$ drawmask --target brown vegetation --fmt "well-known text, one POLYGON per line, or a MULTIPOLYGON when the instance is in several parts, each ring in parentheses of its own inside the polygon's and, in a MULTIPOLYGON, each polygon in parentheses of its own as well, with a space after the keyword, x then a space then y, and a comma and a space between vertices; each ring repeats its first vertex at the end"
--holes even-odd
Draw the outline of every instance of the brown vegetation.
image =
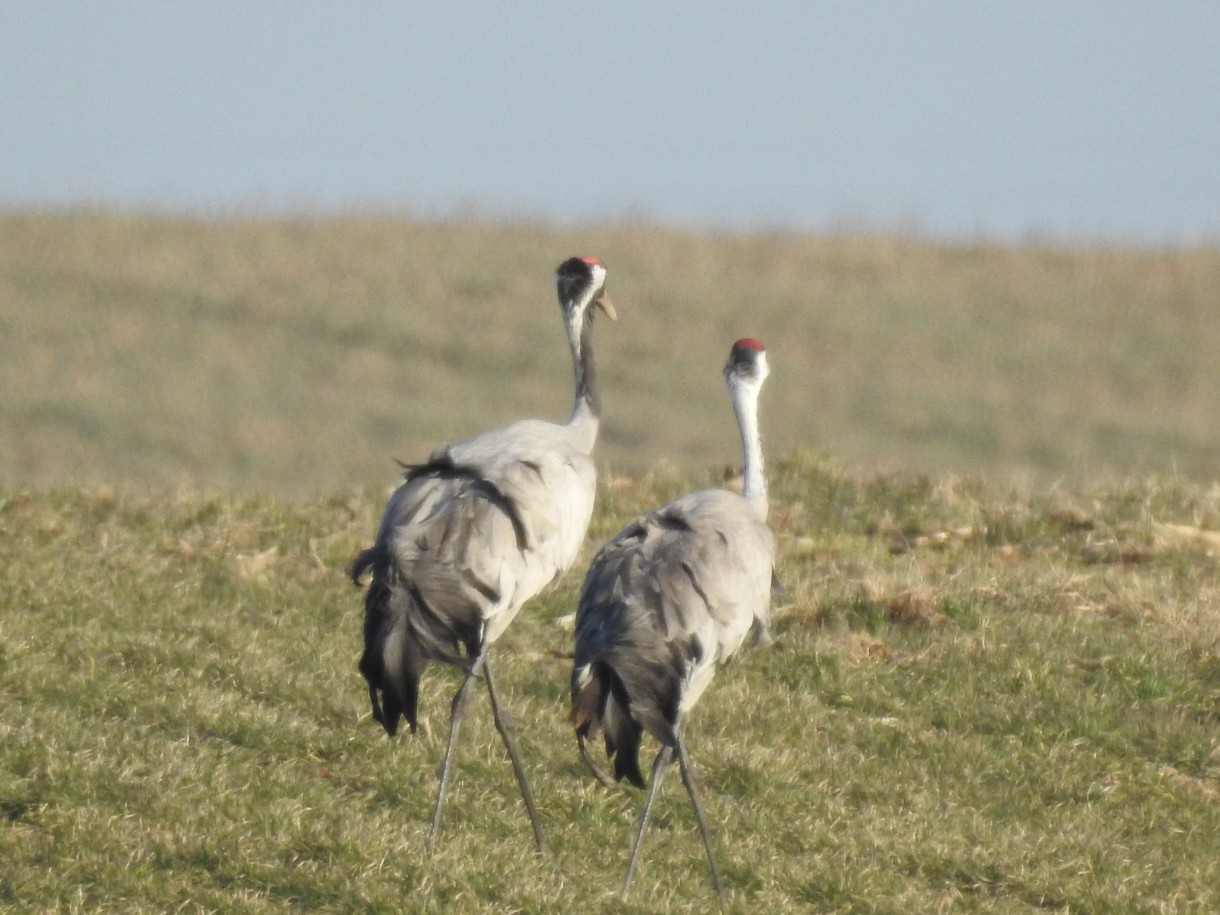
POLYGON ((799 447, 831 452, 849 464, 1043 479, 1170 472, 1211 479, 1220 447, 1220 251, 937 244, 900 237, 701 235, 622 224, 582 230, 518 224, 424 223, 380 216, 194 219, 86 212, 0 214, 0 479, 15 484, 93 482, 305 493, 392 482, 395 458, 417 459, 434 445, 528 414, 563 419, 570 404, 569 369, 553 301, 550 271, 570 253, 592 253, 606 260, 621 323, 599 327, 599 354, 607 403, 601 457, 611 470, 635 473, 664 461, 699 467, 733 460, 737 450, 718 372, 728 342, 746 334, 766 342, 777 369, 763 409, 769 451, 779 456, 799 447))

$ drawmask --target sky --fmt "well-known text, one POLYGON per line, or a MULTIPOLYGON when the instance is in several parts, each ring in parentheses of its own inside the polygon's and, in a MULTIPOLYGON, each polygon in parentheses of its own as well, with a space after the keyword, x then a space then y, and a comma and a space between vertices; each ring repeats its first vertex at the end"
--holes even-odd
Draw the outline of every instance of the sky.
POLYGON ((1043 239, 1178 244, 1220 241, 1220 4, 1212 0, 1074 0, 878 2, 623 0, 589 6, 556 2, 314 2, 4 0, 0 16, 0 208, 89 206, 209 214, 373 210, 433 218, 470 214, 571 224, 631 220, 717 231, 897 231, 937 238, 1043 239))

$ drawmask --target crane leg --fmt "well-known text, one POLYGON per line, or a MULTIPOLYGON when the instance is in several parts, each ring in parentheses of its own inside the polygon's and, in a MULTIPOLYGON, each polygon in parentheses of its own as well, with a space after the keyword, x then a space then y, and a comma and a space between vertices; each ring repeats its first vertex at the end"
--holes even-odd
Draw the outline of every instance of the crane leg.
POLYGON ((710 866, 712 877, 717 893, 722 908, 724 904, 724 891, 719 871, 714 856, 711 835, 697 790, 697 777, 691 760, 688 755, 680 732, 676 736, 676 747, 681 775, 691 801, 701 833, 710 866))
POLYGON ((478 671, 481 659, 476 659, 469 669, 452 701, 449 736, 440 771, 440 781, 427 846, 429 852, 434 850, 439 828, 444 801, 448 783, 449 773, 452 766, 458 734, 471 684, 478 671))
POLYGON ((582 734, 577 733, 578 744, 581 757, 592 773, 599 781, 602 785, 608 788, 612 788, 616 787, 616 783, 593 759, 589 752, 586 740, 582 734))
POLYGON ((481 664, 490 699, 495 725, 507 749, 531 822, 538 850, 546 854, 547 850, 541 827, 539 815, 527 781, 519 749, 501 709, 488 658, 484 654, 481 664))
POLYGON ((662 777, 672 760, 672 747, 663 744, 653 765, 651 782, 638 823, 622 891, 624 901, 628 896, 641 849, 643 835, 646 828, 654 800, 659 788, 662 777))

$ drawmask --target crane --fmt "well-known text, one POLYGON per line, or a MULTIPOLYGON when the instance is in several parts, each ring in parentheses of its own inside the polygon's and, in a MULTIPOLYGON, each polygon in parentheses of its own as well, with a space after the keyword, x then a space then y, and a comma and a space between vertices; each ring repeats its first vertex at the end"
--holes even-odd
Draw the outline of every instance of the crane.
POLYGON ((744 338, 734 343, 724 372, 743 444, 744 480, 741 494, 720 489, 703 490, 682 496, 636 520, 605 545, 591 563, 581 591, 576 618, 571 717, 582 757, 602 782, 611 783, 587 753, 586 740, 603 731, 607 755, 614 760, 614 778, 645 788, 638 758, 644 731, 661 743, 633 841, 623 889, 624 899, 629 893, 649 815, 662 778, 675 754, 701 833, 717 894, 723 904, 723 888, 682 729, 688 714, 711 681, 717 667, 740 649, 753 626, 756 644, 768 643, 770 590, 776 586, 774 538, 767 524, 768 501, 757 413, 758 394, 769 371, 765 349, 756 339, 744 338))
POLYGON ((575 374, 574 406, 566 425, 528 418, 482 434, 459 444, 438 446, 424 463, 406 468, 404 481, 388 500, 373 545, 356 556, 350 574, 357 586, 370 574, 365 600, 364 649, 358 666, 367 682, 373 718, 393 737, 402 718, 416 732, 419 678, 432 661, 454 666, 464 673, 451 705, 449 730, 428 841, 430 851, 435 846, 458 734, 473 679, 480 677, 486 682, 495 724, 508 751, 540 852, 547 848, 517 745, 501 707, 487 654, 526 601, 557 579, 577 559, 594 506, 596 475, 591 453, 598 433, 600 404, 592 340, 593 316, 598 309, 613 321, 617 314, 605 293, 606 266, 594 257, 572 257, 556 268, 556 289, 575 374))

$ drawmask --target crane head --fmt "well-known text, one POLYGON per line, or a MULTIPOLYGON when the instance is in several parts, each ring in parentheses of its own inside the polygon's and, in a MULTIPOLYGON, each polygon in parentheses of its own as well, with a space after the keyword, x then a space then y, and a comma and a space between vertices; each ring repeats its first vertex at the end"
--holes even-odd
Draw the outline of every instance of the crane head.
POLYGON ((590 304, 598 307, 612 320, 616 320, 617 316, 613 306, 605 293, 606 267, 600 259, 593 257, 572 257, 562 263, 556 270, 557 291, 560 304, 565 311, 572 310, 583 312, 590 304))
POLYGON ((753 338, 741 338, 734 343, 724 370, 727 379, 737 378, 761 383, 769 373, 766 350, 762 343, 753 338))

